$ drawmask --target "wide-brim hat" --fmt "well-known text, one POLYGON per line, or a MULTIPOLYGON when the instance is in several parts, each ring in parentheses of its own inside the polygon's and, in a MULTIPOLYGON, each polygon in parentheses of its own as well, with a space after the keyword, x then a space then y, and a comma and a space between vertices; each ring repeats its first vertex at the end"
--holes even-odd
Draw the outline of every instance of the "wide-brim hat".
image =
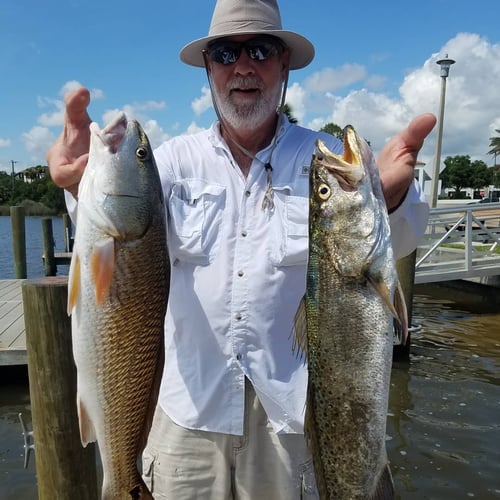
POLYGON ((204 67, 203 49, 206 49, 210 41, 220 38, 238 35, 254 35, 263 34, 275 36, 282 40, 286 45, 290 53, 290 69, 299 69, 308 65, 314 57, 314 48, 311 42, 303 36, 291 31, 283 30, 280 13, 276 0, 218 0, 215 6, 209 31, 208 36, 193 41, 184 46, 180 52, 180 59, 187 64, 200 67, 204 67))

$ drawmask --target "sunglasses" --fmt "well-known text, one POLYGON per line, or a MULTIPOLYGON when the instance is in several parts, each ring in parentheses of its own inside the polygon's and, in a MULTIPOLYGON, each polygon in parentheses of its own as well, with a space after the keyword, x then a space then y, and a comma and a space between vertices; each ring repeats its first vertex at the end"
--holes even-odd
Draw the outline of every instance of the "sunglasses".
POLYGON ((243 42, 239 42, 219 40, 212 43, 207 47, 207 52, 211 60, 220 64, 227 65, 235 63, 239 58, 243 49, 244 49, 250 59, 254 61, 264 61, 273 56, 283 51, 284 47, 282 43, 277 38, 269 36, 264 37, 260 36, 243 42))

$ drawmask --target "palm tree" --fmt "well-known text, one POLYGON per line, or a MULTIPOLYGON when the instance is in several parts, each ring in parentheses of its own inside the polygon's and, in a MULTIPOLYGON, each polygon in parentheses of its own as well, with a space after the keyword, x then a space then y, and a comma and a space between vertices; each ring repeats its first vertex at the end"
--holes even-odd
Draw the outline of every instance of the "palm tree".
POLYGON ((287 103, 285 103, 281 109, 283 113, 287 116, 290 122, 295 124, 298 123, 298 119, 297 118, 293 116, 293 114, 291 106, 287 103))
MULTIPOLYGON (((497 157, 500 153, 500 136, 495 136, 497 137, 491 137, 490 140, 490 146, 492 149, 487 153, 493 155, 494 155, 494 165, 492 166, 496 166, 496 161, 497 157)), ((496 129, 495 132, 499 134, 500 134, 500 129, 496 129)))

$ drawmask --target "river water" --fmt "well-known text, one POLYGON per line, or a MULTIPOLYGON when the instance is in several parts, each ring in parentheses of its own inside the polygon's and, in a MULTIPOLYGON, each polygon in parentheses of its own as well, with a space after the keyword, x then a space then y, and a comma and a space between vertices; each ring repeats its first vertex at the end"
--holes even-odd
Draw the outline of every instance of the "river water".
MULTIPOLYGON (((42 217, 31 217, 25 217, 26 248, 27 272, 27 278, 36 278, 43 277, 44 273, 42 257, 43 249, 42 226, 42 217)), ((0 216, 0 279, 11 279, 15 278, 13 259, 12 230, 10 217, 6 216, 0 216)), ((64 252, 64 227, 62 217, 52 217, 53 234, 56 252, 64 252)), ((68 273, 68 266, 59 266, 58 273, 63 275, 68 273)))
MULTIPOLYGON (((419 327, 412 337, 412 349, 409 363, 397 363, 393 366, 387 432, 387 447, 398 498, 415 500, 500 499, 500 293, 486 299, 482 293, 466 294, 445 287, 420 285, 416 288, 413 311, 413 323, 419 327)), ((0 375, 0 498, 4 500, 33 500, 37 498, 34 456, 32 456, 27 469, 23 468, 23 442, 18 414, 22 413, 29 425, 31 419, 28 383, 25 370, 1 370, 0 375)), ((30 251, 28 257, 28 277, 43 276, 43 266, 35 264, 41 253, 41 235, 39 247, 30 251)), ((62 222, 54 220, 54 236, 61 249, 63 244, 62 222)), ((36 218, 27 218, 26 226, 38 231, 36 218)), ((0 278, 10 278, 5 268, 0 267, 0 278)), ((5 241, 0 241, 0 257, 3 261, 5 241)), ((0 225, 2 240, 5 233, 0 225)))

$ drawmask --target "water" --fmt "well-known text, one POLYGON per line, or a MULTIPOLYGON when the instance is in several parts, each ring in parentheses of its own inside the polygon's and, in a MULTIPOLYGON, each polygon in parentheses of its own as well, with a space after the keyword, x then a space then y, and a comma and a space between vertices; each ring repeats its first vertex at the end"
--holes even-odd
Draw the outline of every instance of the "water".
POLYGON ((463 498, 500 499, 500 311, 498 297, 489 304, 474 304, 466 298, 459 301, 448 288, 418 287, 414 302, 414 320, 423 327, 414 337, 410 366, 395 366, 392 373, 390 412, 388 420, 388 450, 398 494, 400 499, 458 499, 463 498))
MULTIPOLYGON (((41 217, 30 217, 25 218, 26 257, 27 263, 27 278, 34 278, 43 277, 44 273, 42 257, 43 250, 42 229, 41 217)), ((15 278, 14 270, 11 219, 7 216, 0 216, 0 279, 11 279, 15 278)), ((55 252, 64 252, 64 229, 62 217, 52 217, 53 235, 55 242, 55 252)), ((58 275, 64 275, 68 273, 68 266, 58 266, 58 275)))
MULTIPOLYGON (((387 432, 388 436, 387 447, 398 498, 404 500, 500 499, 500 312, 498 294, 488 301, 483 299, 484 294, 462 295, 443 287, 418 286, 414 298, 413 319, 422 329, 414 334, 410 363, 398 364, 393 367, 387 432)), ((26 471, 23 467, 23 443, 18 413, 22 412, 27 423, 31 420, 28 385, 25 372, 0 371, 0 497, 4 500, 37 499, 34 455, 26 471)), ((27 218, 26 228, 33 232, 29 241, 28 277, 44 276, 41 264, 41 231, 39 218, 27 218)), ((5 241, 0 241, 0 278, 13 277, 12 271, 1 264, 4 260, 5 241)), ((62 249, 63 242, 62 221, 54 218, 54 234, 58 248, 62 249)), ((0 230, 3 236, 5 227, 10 228, 10 219, 1 217, 0 230)))

